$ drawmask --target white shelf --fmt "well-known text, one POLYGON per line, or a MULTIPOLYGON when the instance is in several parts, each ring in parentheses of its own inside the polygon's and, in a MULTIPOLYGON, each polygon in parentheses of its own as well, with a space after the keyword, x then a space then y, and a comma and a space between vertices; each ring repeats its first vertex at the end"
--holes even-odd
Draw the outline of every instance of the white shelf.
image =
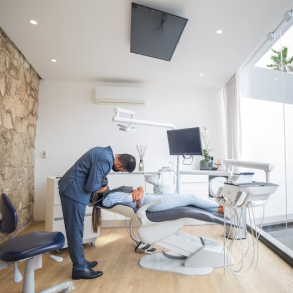
POLYGON ((211 170, 183 170, 179 172, 181 173, 180 174, 198 175, 218 176, 231 176, 232 174, 232 172, 211 170))

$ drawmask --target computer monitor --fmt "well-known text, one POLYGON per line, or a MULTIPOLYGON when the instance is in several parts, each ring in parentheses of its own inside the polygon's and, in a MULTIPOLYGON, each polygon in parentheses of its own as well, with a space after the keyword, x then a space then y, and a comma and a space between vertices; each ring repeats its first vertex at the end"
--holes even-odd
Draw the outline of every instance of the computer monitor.
POLYGON ((170 155, 202 155, 202 148, 200 128, 198 127, 194 127, 196 128, 188 128, 184 129, 172 130, 167 131, 168 140, 169 144, 170 155))

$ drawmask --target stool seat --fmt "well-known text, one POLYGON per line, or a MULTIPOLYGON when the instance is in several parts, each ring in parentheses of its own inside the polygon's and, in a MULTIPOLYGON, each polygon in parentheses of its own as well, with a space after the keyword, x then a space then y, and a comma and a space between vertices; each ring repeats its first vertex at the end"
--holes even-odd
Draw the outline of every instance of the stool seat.
POLYGON ((25 235, 13 238, 3 243, 0 247, 0 260, 7 262, 12 262, 22 260, 28 258, 51 251, 60 249, 64 246, 65 240, 64 235, 60 232, 35 232, 25 235))

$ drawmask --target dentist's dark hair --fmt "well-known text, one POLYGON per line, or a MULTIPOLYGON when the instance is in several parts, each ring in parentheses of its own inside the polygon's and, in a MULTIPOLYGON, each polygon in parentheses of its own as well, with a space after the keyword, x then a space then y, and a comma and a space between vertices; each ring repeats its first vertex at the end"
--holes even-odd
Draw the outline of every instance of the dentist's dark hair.
POLYGON ((136 159, 132 155, 126 154, 119 154, 118 157, 118 159, 121 164, 122 168, 127 170, 130 174, 131 173, 135 170, 136 164, 136 159))

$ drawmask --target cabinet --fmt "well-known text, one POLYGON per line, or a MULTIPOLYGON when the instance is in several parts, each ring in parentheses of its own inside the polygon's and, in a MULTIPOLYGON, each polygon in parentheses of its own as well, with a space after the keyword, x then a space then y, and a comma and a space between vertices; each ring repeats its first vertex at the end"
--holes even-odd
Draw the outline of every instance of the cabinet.
POLYGON ((200 175, 182 174, 181 177, 181 189, 180 193, 185 194, 194 194, 200 197, 208 199, 209 195, 209 176, 207 175, 200 175))
MULTIPOLYGON (((46 207, 45 230, 49 232, 53 232, 58 231, 63 233, 65 237, 65 243, 64 248, 68 247, 62 209, 61 202, 59 194, 58 184, 59 178, 57 177, 47 177, 47 188, 46 207)), ((94 242, 99 235, 99 229, 97 233, 93 233, 92 228, 91 216, 92 214, 92 207, 86 207, 86 212, 84 222, 84 228, 83 243, 89 243, 94 242)))

